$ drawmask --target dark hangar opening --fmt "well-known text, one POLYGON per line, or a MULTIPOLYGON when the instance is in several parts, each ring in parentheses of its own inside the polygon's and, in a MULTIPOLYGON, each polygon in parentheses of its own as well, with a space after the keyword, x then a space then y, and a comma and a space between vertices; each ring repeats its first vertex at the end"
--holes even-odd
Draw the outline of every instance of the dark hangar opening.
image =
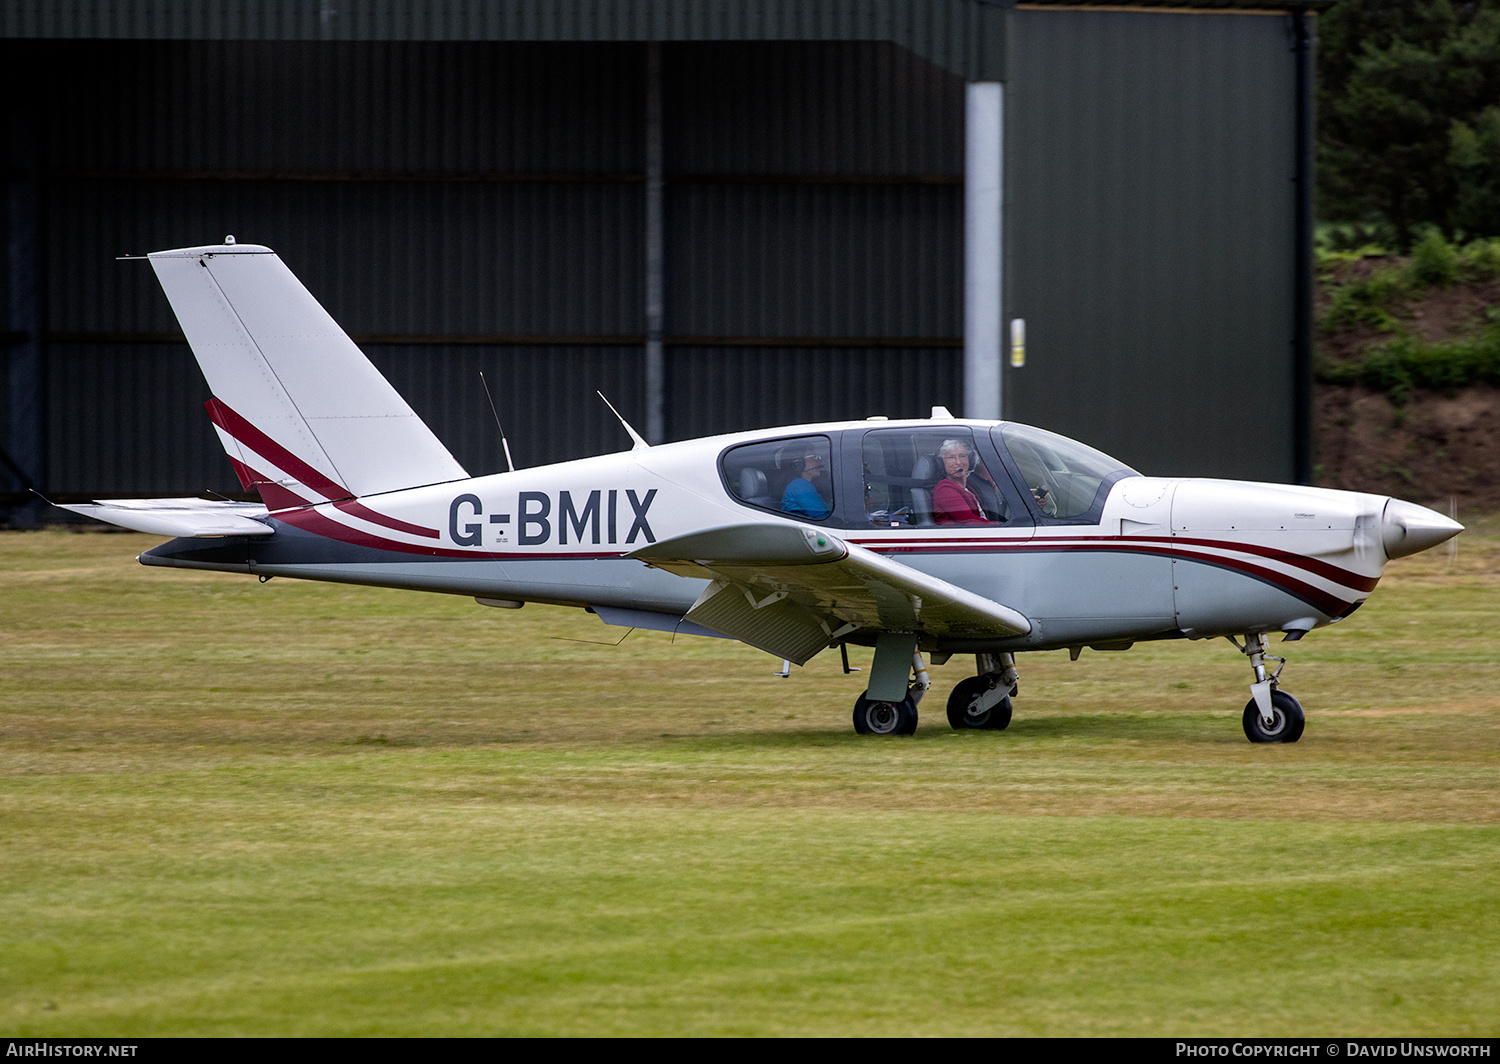
POLYGON ((86 3, 69 26, 47 24, 45 5, 9 4, 0 14, 0 67, 6 71, 5 371, 0 377, 0 503, 25 524, 29 485, 64 499, 238 489, 201 407, 207 391, 148 268, 114 256, 235 237, 274 246, 472 473, 503 469, 499 439, 477 378, 488 377, 519 461, 529 465, 615 450, 627 441, 593 391, 602 389, 630 420, 666 439, 802 422, 1002 405, 1005 415, 1078 437, 1146 471, 1290 480, 1299 476, 1298 243, 1296 12, 1282 8, 1148 12, 951 0, 868 28, 810 14, 792 28, 765 23, 551 28, 552 40, 416 40, 409 26, 373 24, 344 40, 314 18, 318 5, 286 0, 268 28, 114 24, 86 3), (974 311, 966 307, 967 145, 974 85, 1002 87, 998 159, 1002 186, 993 362, 1009 361, 1009 321, 1026 320, 1026 365, 973 376, 974 311), (803 39, 737 39, 770 32, 803 39))

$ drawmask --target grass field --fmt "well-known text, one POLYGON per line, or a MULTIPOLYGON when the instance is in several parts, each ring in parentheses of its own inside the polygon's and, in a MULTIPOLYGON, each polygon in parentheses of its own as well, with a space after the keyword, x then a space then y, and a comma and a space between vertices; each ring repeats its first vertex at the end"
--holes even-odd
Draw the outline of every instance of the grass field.
POLYGON ((1500 520, 1466 533, 1453 563, 1443 549, 1394 564, 1370 603, 1349 621, 1291 646, 1285 684, 1308 708, 1307 736, 1296 746, 1251 746, 1240 732, 1250 669, 1226 642, 1146 644, 1126 654, 1024 655, 1015 721, 1006 733, 951 733, 941 703, 973 659, 938 667, 917 736, 893 741, 854 736, 848 710, 862 685, 825 654, 783 682, 769 656, 729 643, 648 633, 621 636, 578 610, 487 610, 461 598, 141 568, 131 559, 157 540, 115 534, 0 533, 0 1030, 9 1035, 687 1034, 1486 1035, 1500 1034, 1500 520))

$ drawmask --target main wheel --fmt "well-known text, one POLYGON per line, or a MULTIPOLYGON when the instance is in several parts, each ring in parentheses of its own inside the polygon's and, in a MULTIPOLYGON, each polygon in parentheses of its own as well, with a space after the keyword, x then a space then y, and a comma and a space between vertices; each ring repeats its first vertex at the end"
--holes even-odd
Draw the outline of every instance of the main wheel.
POLYGON ((853 722, 856 733, 864 735, 910 735, 915 732, 918 722, 917 708, 909 697, 899 702, 869 700, 863 693, 856 701, 853 713, 853 722))
POLYGON ((1262 721, 1259 709, 1253 697, 1248 704, 1241 719, 1246 737, 1253 743, 1292 743, 1300 740, 1305 726, 1305 716, 1301 704, 1288 693, 1274 689, 1271 694, 1273 721, 1269 726, 1262 721))
POLYGON ((951 727, 956 730, 984 729, 1003 730, 1010 722, 1012 714, 1012 703, 1008 694, 987 710, 979 710, 975 708, 980 698, 991 689, 991 677, 974 676, 961 681, 951 692, 947 702, 947 714, 951 727))

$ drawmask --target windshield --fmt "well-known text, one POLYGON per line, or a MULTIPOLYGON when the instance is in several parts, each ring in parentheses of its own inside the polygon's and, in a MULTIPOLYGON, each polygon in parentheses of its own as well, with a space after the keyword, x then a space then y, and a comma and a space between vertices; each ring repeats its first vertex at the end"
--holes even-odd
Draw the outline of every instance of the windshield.
POLYGON ((1032 494, 1035 504, 1044 516, 1059 519, 1075 519, 1089 515, 1105 481, 1111 483, 1124 477, 1140 475, 1133 469, 1099 451, 1061 435, 1024 425, 1006 423, 998 432, 1032 494))

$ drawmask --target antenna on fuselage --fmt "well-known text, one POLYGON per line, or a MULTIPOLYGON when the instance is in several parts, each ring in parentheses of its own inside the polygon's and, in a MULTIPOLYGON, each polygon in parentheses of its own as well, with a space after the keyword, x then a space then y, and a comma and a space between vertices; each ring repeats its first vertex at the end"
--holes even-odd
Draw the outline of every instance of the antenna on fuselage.
POLYGON ((497 411, 494 401, 483 372, 481 370, 479 375, 494 416, 500 435, 504 452, 507 462, 509 472, 514 472, 515 468, 506 436, 497 411))
POLYGON ((650 445, 619 413, 613 405, 602 392, 598 391, 599 396, 614 414, 634 442, 633 449, 648 449, 650 445))

